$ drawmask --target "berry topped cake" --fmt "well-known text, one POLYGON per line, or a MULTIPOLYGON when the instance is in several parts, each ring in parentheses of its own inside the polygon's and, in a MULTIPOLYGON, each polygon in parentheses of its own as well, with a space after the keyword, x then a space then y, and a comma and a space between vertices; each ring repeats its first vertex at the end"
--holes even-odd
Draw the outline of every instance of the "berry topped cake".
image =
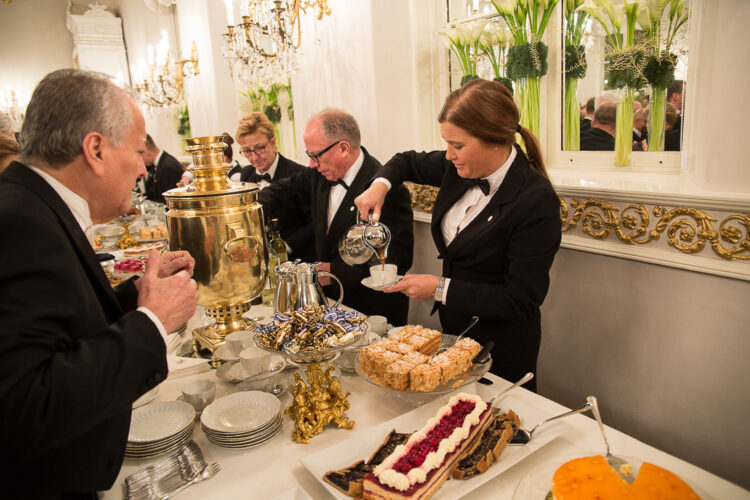
POLYGON ((365 499, 426 499, 433 495, 446 479, 462 457, 471 452, 478 442, 479 436, 486 430, 492 419, 491 407, 478 396, 461 393, 452 397, 423 428, 412 434, 406 443, 397 447, 372 473, 365 477, 363 484, 363 495, 365 499))

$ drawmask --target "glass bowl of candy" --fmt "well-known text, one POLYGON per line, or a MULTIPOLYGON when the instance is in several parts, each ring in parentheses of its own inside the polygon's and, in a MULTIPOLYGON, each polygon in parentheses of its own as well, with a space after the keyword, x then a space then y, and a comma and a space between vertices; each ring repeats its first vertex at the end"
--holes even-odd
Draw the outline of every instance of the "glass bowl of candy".
POLYGON ((284 354, 290 361, 299 364, 314 364, 332 360, 343 350, 359 342, 366 335, 367 326, 364 322, 365 317, 352 310, 322 306, 313 306, 291 312, 275 313, 270 323, 256 326, 255 342, 260 348, 271 352, 284 354))

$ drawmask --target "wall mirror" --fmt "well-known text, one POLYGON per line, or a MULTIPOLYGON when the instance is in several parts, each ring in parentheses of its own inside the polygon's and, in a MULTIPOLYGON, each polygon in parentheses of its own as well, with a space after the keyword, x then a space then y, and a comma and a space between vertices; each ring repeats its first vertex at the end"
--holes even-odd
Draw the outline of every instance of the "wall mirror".
POLYGON ((620 114, 615 111, 618 101, 628 106, 625 111, 633 115, 633 151, 677 151, 681 150, 683 123, 687 93, 686 81, 688 58, 687 36, 690 7, 688 0, 561 0, 560 5, 562 40, 564 47, 562 70, 563 109, 561 114, 562 146, 565 151, 590 150, 614 150, 614 136, 620 114))

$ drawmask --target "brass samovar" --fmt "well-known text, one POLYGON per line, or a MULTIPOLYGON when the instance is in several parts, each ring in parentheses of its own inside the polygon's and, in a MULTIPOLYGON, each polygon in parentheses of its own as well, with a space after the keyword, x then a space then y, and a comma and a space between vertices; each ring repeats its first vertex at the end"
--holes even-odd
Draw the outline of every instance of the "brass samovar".
POLYGON ((194 329, 194 350, 208 349, 213 353, 223 342, 228 333, 251 328, 254 324, 241 316, 250 309, 251 300, 258 296, 264 288, 268 274, 268 251, 265 244, 265 232, 262 208, 257 199, 259 190, 256 184, 230 181, 226 174, 231 165, 224 163, 223 151, 226 146, 220 136, 188 138, 186 151, 192 154, 193 166, 188 168, 195 176, 194 181, 186 187, 176 188, 163 194, 169 209, 166 215, 171 250, 187 250, 195 260, 194 278, 197 283, 200 296, 198 303, 205 308, 207 315, 216 319, 215 324, 194 329))

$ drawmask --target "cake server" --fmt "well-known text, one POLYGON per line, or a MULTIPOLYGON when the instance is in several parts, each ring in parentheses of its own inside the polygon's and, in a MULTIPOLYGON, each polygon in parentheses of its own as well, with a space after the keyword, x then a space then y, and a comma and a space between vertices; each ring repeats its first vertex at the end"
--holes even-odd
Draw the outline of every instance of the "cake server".
POLYGON ((522 446, 530 442, 534 432, 543 425, 551 421, 575 414, 584 412, 592 409, 592 403, 588 401, 584 405, 577 409, 568 411, 558 415, 543 420, 538 423, 528 431, 520 428, 516 430, 513 436, 508 443, 508 445, 522 446))
POLYGON ((632 472, 629 462, 619 457, 612 455, 610 449, 610 445, 607 439, 602 419, 600 414, 596 397, 592 395, 593 396, 588 396, 587 400, 591 405, 592 412, 596 419, 604 441, 606 446, 606 453, 605 458, 607 462, 621 478, 629 484, 634 482, 635 478, 632 472))
POLYGON ((531 380, 534 376, 533 372, 529 372, 520 379, 515 383, 501 392, 495 396, 488 402, 491 407, 494 403, 494 402, 507 393, 513 389, 531 380))

